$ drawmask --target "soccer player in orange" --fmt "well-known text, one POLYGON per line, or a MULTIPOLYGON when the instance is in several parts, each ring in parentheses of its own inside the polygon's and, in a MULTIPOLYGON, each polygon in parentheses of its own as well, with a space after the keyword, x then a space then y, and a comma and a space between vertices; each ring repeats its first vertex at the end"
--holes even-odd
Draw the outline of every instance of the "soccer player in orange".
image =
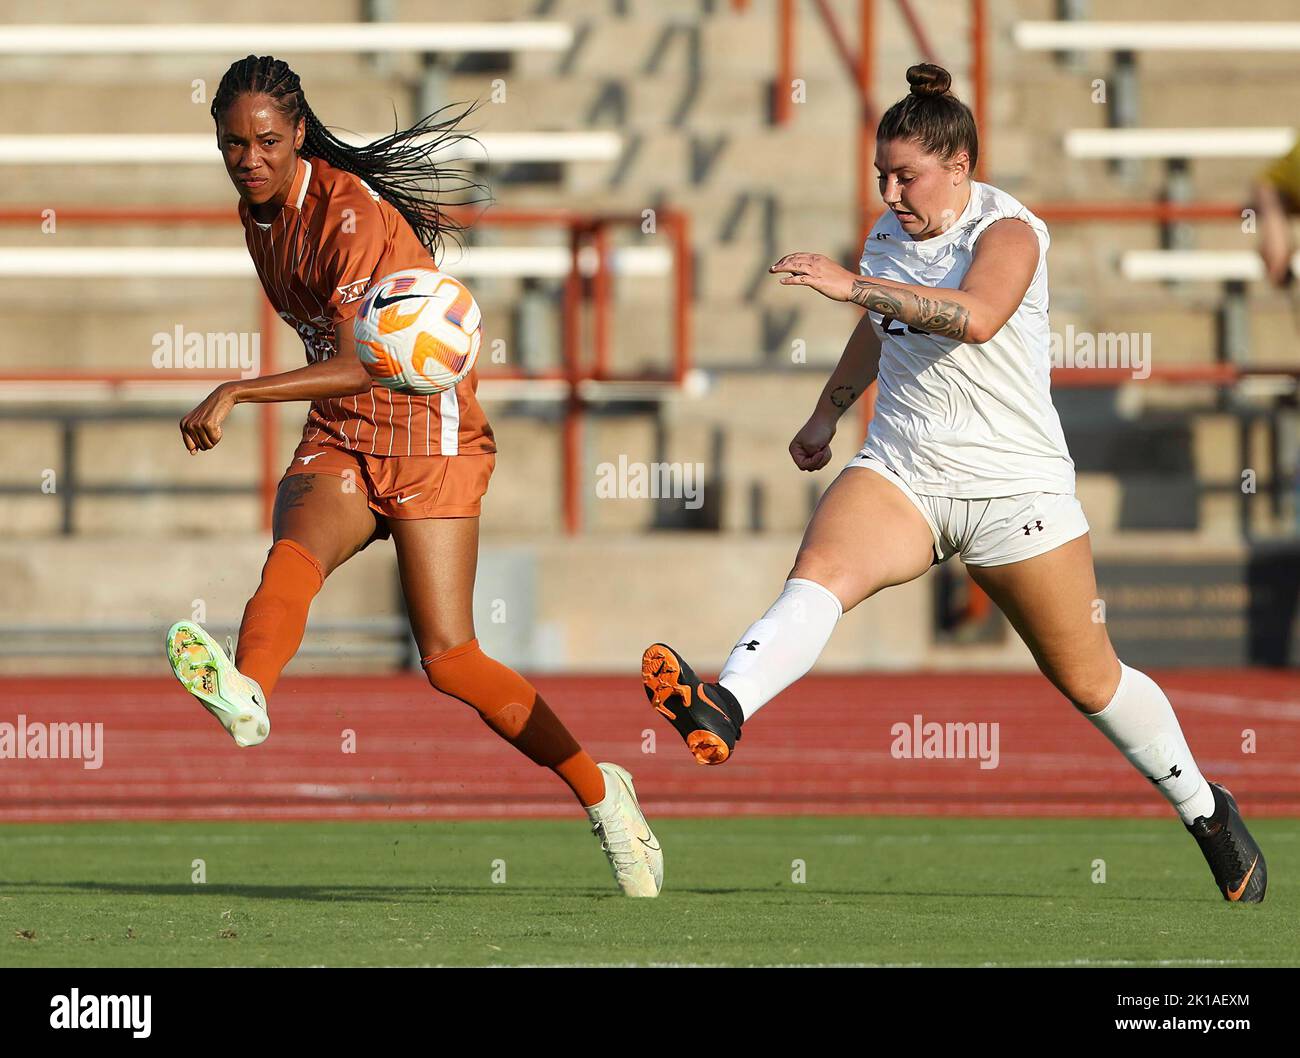
POLYGON ((488 726, 536 764, 552 769, 582 803, 625 894, 655 897, 662 882, 662 852, 641 811, 628 773, 614 764, 595 764, 526 679, 483 653, 475 636, 472 608, 481 504, 496 460, 492 430, 477 400, 474 371, 453 389, 432 395, 404 395, 376 385, 357 356, 352 321, 369 284, 399 269, 434 268, 444 233, 458 229, 435 200, 448 175, 429 156, 449 142, 470 137, 455 130, 462 115, 439 121, 436 114, 365 147, 349 146, 328 132, 305 100, 299 77, 281 60, 250 55, 227 69, 212 103, 218 146, 238 197, 246 243, 267 296, 282 318, 296 327, 305 345, 307 366, 265 377, 223 383, 180 421, 180 431, 191 454, 210 450, 221 441, 223 422, 237 403, 277 401, 311 401, 303 437, 278 487, 273 518, 273 542, 257 589, 245 608, 233 662, 207 632, 192 621, 178 622, 167 635, 168 656, 177 677, 242 747, 260 744, 269 734, 268 698, 302 640, 311 601, 332 571, 377 538, 393 538, 413 633, 431 686, 473 707, 488 726))

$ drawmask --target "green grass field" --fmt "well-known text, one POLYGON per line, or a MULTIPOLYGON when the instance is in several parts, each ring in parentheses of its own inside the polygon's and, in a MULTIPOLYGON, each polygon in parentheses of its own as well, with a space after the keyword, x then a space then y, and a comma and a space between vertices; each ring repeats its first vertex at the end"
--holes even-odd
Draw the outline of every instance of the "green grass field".
POLYGON ((659 820, 655 826, 666 852, 665 890, 658 900, 627 900, 616 893, 603 856, 582 822, 12 825, 0 831, 0 964, 26 966, 669 964, 1174 965, 1300 965, 1294 934, 1300 849, 1293 820, 1256 820, 1251 824, 1269 859, 1270 891, 1262 907, 1230 906, 1219 898, 1194 843, 1171 821, 877 818, 659 820), (195 859, 205 861, 206 883, 192 882, 195 859), (1094 860, 1105 861, 1106 882, 1093 882, 1094 860), (796 859, 806 864, 806 882, 791 880, 796 859), (504 861, 505 881, 493 882, 494 861, 504 861))

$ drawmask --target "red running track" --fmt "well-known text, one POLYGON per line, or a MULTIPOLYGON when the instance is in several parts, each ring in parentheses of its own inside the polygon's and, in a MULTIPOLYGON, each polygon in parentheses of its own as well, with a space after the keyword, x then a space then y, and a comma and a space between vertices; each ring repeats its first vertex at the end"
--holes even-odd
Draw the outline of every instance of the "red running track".
MULTIPOLYGON (((634 773, 644 805, 651 816, 797 814, 1160 816, 1169 811, 1162 799, 1041 677, 1031 674, 867 674, 806 678, 752 719, 732 761, 710 769, 695 764, 672 729, 647 706, 636 678, 539 676, 533 681, 595 758, 623 763, 634 773), (911 725, 917 713, 927 722, 998 723, 998 766, 984 770, 977 759, 906 759, 891 754, 893 724, 911 725)), ((82 722, 104 724, 102 767, 93 770, 74 759, 0 759, 0 821, 239 819, 424 819, 572 816, 571 795, 553 776, 517 755, 460 703, 433 693, 419 675, 286 679, 273 704, 274 733, 264 746, 241 751, 171 679, 0 678, 0 724, 82 722), (343 752, 347 730, 355 733, 355 753, 343 752)), ((1293 673, 1264 670, 1153 672, 1169 693, 1204 773, 1229 785, 1251 816, 1300 815, 1300 680, 1293 673), (1255 753, 1242 752, 1244 730, 1254 730, 1255 753)))

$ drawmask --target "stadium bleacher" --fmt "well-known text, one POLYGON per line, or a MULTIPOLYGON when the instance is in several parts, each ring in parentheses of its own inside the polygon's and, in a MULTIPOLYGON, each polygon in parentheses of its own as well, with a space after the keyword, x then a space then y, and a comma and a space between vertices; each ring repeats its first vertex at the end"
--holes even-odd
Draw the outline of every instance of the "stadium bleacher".
MULTIPOLYGON (((772 124, 770 93, 779 36, 774 4, 449 2, 437 4, 437 21, 487 25, 418 42, 409 26, 362 26, 352 43, 286 48, 296 29, 237 31, 228 39, 179 25, 120 45, 103 34, 9 26, 0 31, 0 101, 10 118, 0 148, 8 204, 51 209, 231 209, 230 225, 144 219, 126 225, 59 223, 56 235, 11 222, 0 227, 0 304, 11 369, 115 373, 148 369, 152 335, 173 330, 254 332, 260 325, 230 188, 214 151, 202 166, 209 93, 234 55, 285 49, 323 120, 346 129, 379 129, 413 119, 419 104, 505 96, 477 112, 497 209, 634 216, 674 210, 691 219, 690 351, 696 386, 593 396, 577 443, 567 436, 561 389, 513 380, 493 393, 487 364, 483 392, 503 453, 485 510, 485 585, 524 564, 538 589, 527 636, 510 640, 506 660, 602 669, 645 631, 635 621, 595 634, 568 606, 586 580, 631 576, 625 547, 682 554, 716 528, 735 552, 755 555, 756 598, 778 581, 817 494, 858 443, 856 420, 845 420, 832 466, 810 481, 791 475, 786 449, 854 324, 856 310, 797 297, 765 277, 779 253, 808 248, 856 261, 854 145, 858 104, 826 29, 810 16, 800 24, 796 59, 807 97, 783 127, 772 124), (592 468, 619 455, 642 461, 706 462, 711 490, 701 512, 633 500, 593 501, 592 468), (579 481, 581 535, 566 540, 565 463, 579 481), (420 55, 441 48, 435 75, 420 55), (73 166, 67 150, 100 152, 73 166)), ((1173 51, 1168 28, 1110 37, 1083 23, 1048 32, 1054 3, 988 4, 992 74, 985 129, 992 181, 1028 203, 1156 203, 1170 196, 1168 158, 1180 159, 1175 199, 1242 204, 1263 161, 1290 146, 1300 90, 1278 86, 1300 25, 1268 32, 1270 50, 1204 52, 1200 36, 1173 51), (1137 128, 1114 128, 1115 108, 1096 104, 1066 50, 1100 79, 1112 78, 1111 53, 1138 53, 1123 74, 1137 128), (1231 80, 1209 84, 1207 66, 1231 80)), ((231 620, 263 549, 256 411, 241 408, 217 453, 190 461, 166 418, 115 419, 73 430, 28 413, 60 398, 0 383, 1 511, 12 538, 0 545, 9 619, 72 620, 62 597, 72 546, 123 568, 141 568, 160 545, 193 555, 215 545, 239 554, 247 573, 210 607, 231 620), (111 452, 112 480, 132 487, 183 479, 249 489, 221 496, 219 514, 167 493, 83 496, 68 540, 61 505, 29 484, 65 460, 75 445, 79 464, 111 452)), ((1076 386, 1063 376, 1057 392, 1101 558, 1202 547, 1240 555, 1244 536, 1293 537, 1296 424, 1288 393, 1204 385, 1076 386), (1240 434, 1268 501, 1242 506, 1231 457, 1204 438, 1240 434), (1164 453, 1177 474, 1117 458, 1127 446, 1164 453)), ((1052 224, 1053 329, 1152 336, 1154 371, 1230 362, 1286 368, 1300 363, 1290 297, 1257 281, 1253 236, 1231 217, 1188 222, 1179 247, 1165 245, 1161 223, 1082 219, 1052 224)), ((471 234, 467 268, 493 338, 537 372, 561 368, 570 230, 563 225, 485 226, 471 234)), ((609 230, 616 267, 608 303, 609 379, 673 369, 674 299, 669 238, 624 225, 609 230)), ((826 664, 1028 664, 1019 643, 953 648, 930 642, 934 594, 927 581, 900 589, 892 604, 916 626, 884 653, 844 636, 827 652, 826 664)), ((372 549, 318 604, 318 623, 392 616, 392 599, 365 591, 391 557, 372 549)), ((891 4, 877 15, 872 95, 882 106, 901 95, 917 41, 891 4)), ((960 95, 970 98, 970 3, 936 0, 922 14, 960 95)), ((223 4, 228 23, 292 22, 299 9, 276 0, 223 4)), ((122 620, 144 624, 178 605, 163 585, 138 586, 122 620)), ((701 615, 697 641, 707 656, 728 640, 734 598, 701 615)), ((273 439, 277 467, 287 460, 301 416, 286 408, 273 439)), ((1164 0, 1143 6, 1143 23, 1187 18, 1187 5, 1164 0)), ((331 0, 312 9, 324 24, 354 21, 358 5, 331 0)), ((1124 4, 1090 3, 1092 24, 1126 17, 1124 4)), ((122 23, 153 18, 152 4, 118 3, 122 23)), ((431 5, 397 4, 402 24, 428 20, 431 5)), ((279 363, 295 362, 295 337, 279 328, 279 363)), ((1264 4, 1258 19, 1285 19, 1287 4, 1264 4)), ((309 662, 327 668, 356 662, 324 655, 309 662)), ((123 653, 124 668, 150 663, 123 653)))

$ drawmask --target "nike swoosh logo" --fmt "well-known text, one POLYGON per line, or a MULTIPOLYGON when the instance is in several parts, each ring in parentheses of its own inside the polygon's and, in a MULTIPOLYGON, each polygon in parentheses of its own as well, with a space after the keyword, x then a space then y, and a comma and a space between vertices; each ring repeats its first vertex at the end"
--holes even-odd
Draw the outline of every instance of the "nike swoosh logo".
POLYGON ((399 504, 402 504, 423 494, 413 494, 405 497, 400 497, 395 501, 399 504))
POLYGON ((1226 895, 1229 901, 1238 901, 1242 895, 1248 883, 1253 875, 1254 870, 1258 863, 1258 854, 1250 868, 1237 889, 1228 891, 1226 895))
POLYGON ((698 691, 698 697, 717 711, 731 724, 731 719, 727 712, 712 701, 706 693, 704 684, 700 684, 698 691))
MULTIPOLYGON (((660 847, 653 837, 647 823, 647 834, 643 837, 637 834, 637 839, 648 849, 652 851, 660 851, 660 847), (652 840, 656 842, 651 844, 652 840)), ((636 801, 634 792, 629 783, 619 775, 620 784, 626 796, 636 810, 640 814, 639 806, 636 801)), ((645 817, 642 815, 643 823, 645 817)))
POLYGON ((412 294, 394 295, 387 298, 381 294, 377 294, 374 303, 374 308, 381 309, 402 300, 413 299, 425 296, 421 294, 412 294))

